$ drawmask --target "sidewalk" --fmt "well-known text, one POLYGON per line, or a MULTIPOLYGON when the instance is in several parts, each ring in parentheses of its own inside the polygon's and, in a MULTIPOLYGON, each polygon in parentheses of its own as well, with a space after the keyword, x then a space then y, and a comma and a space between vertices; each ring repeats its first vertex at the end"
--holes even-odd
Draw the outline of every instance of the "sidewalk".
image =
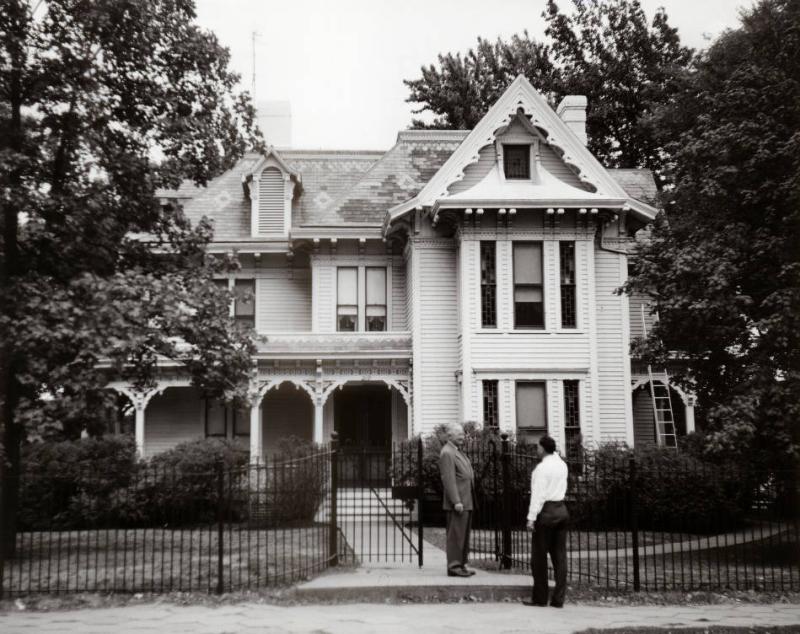
POLYGON ((518 603, 411 605, 364 604, 281 606, 245 603, 215 607, 195 606, 185 607, 157 604, 65 612, 35 613, 18 612, 0 615, 0 630, 5 634, 141 634, 152 632, 175 634, 289 633, 370 634, 377 632, 388 634, 412 632, 439 633, 538 633, 557 634, 577 632, 590 628, 633 627, 709 627, 713 625, 744 626, 784 626, 797 625, 800 632, 800 606, 783 604, 771 605, 717 605, 624 607, 568 606, 562 610, 550 608, 529 608, 518 603))

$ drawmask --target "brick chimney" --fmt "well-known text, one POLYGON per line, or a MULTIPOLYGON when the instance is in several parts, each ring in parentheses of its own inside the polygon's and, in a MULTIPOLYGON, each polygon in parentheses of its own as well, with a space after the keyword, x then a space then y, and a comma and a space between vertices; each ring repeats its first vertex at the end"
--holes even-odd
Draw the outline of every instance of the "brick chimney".
POLYGON ((585 95, 566 95, 559 104, 556 110, 557 114, 577 136, 584 145, 587 145, 586 120, 586 112, 588 101, 585 95))

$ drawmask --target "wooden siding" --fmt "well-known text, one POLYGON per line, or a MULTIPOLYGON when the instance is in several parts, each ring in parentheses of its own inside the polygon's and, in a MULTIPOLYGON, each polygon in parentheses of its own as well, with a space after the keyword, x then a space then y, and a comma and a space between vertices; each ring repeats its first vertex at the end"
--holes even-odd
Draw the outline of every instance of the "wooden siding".
POLYGON ((651 304, 651 300, 646 294, 637 292, 628 297, 630 309, 630 330, 631 342, 635 339, 643 337, 642 314, 644 312, 644 323, 649 333, 655 321, 655 315, 650 313, 651 304))
POLYGON ((456 375, 458 369, 458 322, 456 264, 455 248, 449 241, 435 240, 428 244, 422 241, 414 245, 414 267, 419 267, 419 272, 415 271, 416 293, 414 312, 419 311, 419 317, 415 316, 415 323, 419 323, 419 328, 415 333, 415 339, 419 345, 415 349, 414 368, 415 372, 416 408, 415 416, 419 418, 417 431, 431 432, 438 424, 458 421, 459 409, 456 375), (423 385, 420 395, 419 381, 423 385))
POLYGON ((145 455, 149 457, 172 448, 180 443, 205 437, 204 412, 204 404, 197 389, 190 387, 173 387, 167 389, 161 394, 154 396, 149 403, 145 412, 145 455))
POLYGON ((580 181, 573 171, 551 147, 543 143, 539 146, 541 166, 551 174, 560 180, 572 186, 585 191, 589 190, 588 186, 580 181))
POLYGON ((287 269, 274 269, 260 274, 256 281, 257 304, 256 308, 257 324, 257 331, 263 333, 310 332, 312 325, 312 289, 309 269, 299 269, 291 272, 287 269))
POLYGON ((404 331, 408 330, 407 321, 407 302, 406 297, 407 293, 406 272, 405 263, 400 255, 392 257, 391 274, 388 278, 391 284, 391 322, 389 325, 390 329, 396 331, 404 331))
POLYGON ((599 403, 600 441, 633 441, 630 403, 628 343, 624 323, 627 317, 627 298, 613 294, 624 281, 622 271, 624 266, 623 255, 597 249, 595 254, 596 314, 596 338, 599 403))
POLYGON ((479 152, 479 160, 467 167, 464 171, 464 178, 452 184, 449 188, 449 193, 454 194, 467 190, 478 184, 489 172, 496 165, 494 145, 485 145, 479 152))
POLYGON ((295 436, 309 441, 313 439, 314 406, 308 394, 303 390, 290 383, 285 383, 267 392, 262 402, 262 421, 264 433, 264 452, 268 454, 277 451, 278 442, 282 437, 295 436))

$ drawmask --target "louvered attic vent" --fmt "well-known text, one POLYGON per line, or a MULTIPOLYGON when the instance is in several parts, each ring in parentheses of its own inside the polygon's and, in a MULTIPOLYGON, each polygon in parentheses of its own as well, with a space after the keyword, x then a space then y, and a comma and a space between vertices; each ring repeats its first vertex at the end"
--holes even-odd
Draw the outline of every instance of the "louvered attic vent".
POLYGON ((258 184, 258 235, 284 235, 284 180, 281 171, 273 167, 269 167, 264 169, 260 176, 258 184))

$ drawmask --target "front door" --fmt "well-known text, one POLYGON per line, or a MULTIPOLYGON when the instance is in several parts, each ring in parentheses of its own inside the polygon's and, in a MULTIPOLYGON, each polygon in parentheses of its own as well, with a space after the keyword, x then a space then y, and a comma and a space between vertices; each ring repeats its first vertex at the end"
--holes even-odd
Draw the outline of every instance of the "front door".
POLYGON ((340 480, 347 486, 357 487, 383 485, 388 479, 391 446, 391 391, 384 385, 353 385, 337 390, 334 395, 334 428, 339 435, 340 456, 340 480))

